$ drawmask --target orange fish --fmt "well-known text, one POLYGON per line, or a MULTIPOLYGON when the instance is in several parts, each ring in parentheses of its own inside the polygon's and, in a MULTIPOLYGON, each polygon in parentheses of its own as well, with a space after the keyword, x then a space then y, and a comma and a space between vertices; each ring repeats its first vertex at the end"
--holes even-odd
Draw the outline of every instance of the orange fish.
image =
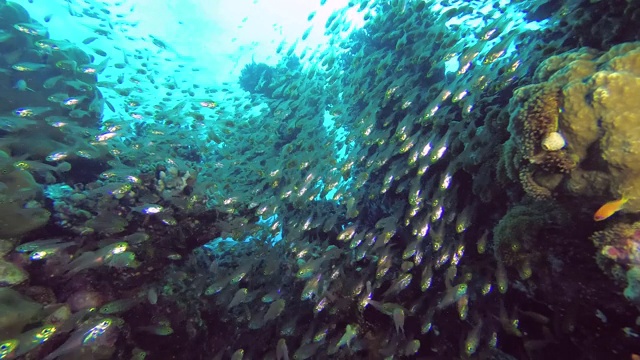
POLYGON ((607 219, 615 213, 622 209, 623 205, 629 200, 623 196, 621 199, 610 201, 601 206, 594 214, 594 221, 601 221, 607 219))
POLYGON ((640 360, 640 355, 635 354, 631 354, 631 359, 634 360, 640 360))

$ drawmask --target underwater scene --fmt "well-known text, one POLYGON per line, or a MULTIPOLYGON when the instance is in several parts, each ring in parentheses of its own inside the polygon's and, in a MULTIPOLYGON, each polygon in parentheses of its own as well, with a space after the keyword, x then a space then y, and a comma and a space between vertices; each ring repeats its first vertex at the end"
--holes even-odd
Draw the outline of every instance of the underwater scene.
POLYGON ((640 360, 640 1, 625 0, 0 0, 0 359, 160 359, 298 359, 607 359, 640 360))

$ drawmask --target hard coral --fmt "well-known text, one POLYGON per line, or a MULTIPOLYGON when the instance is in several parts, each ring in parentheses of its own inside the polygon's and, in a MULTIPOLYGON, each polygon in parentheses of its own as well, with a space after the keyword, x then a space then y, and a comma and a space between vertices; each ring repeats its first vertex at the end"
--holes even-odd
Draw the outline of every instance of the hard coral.
POLYGON ((513 206, 494 228, 493 247, 497 257, 501 259, 506 266, 519 266, 524 261, 536 261, 543 253, 544 246, 541 242, 545 238, 544 233, 553 229, 560 229, 571 221, 568 215, 564 209, 551 201, 547 201, 513 206))
POLYGON ((594 244, 599 250, 599 254, 605 258, 624 266, 640 265, 640 222, 630 224, 624 223, 617 223, 601 231, 596 232, 590 237, 594 244))
POLYGON ((523 159, 532 165, 523 165, 520 174, 520 179, 524 189, 528 194, 536 198, 543 198, 551 196, 551 189, 546 189, 534 175, 536 170, 540 169, 550 173, 567 173, 576 167, 576 160, 567 150, 563 149, 566 143, 563 137, 558 131, 558 123, 562 101, 560 89, 555 86, 537 84, 518 89, 513 97, 518 101, 526 97, 527 99, 512 119, 509 128, 510 132, 516 135, 516 143, 521 145, 520 151, 523 159))
POLYGON ((547 188, 538 184, 533 177, 533 171, 530 166, 523 168, 519 173, 519 179, 522 186, 526 193, 535 199, 544 199, 552 197, 552 192, 547 188))
POLYGON ((616 46, 606 53, 599 53, 595 50, 585 48, 551 57, 543 62, 536 71, 534 78, 541 83, 521 87, 515 91, 510 104, 512 115, 509 126, 511 145, 517 147, 515 158, 512 151, 503 151, 502 156, 510 156, 522 161, 500 161, 503 166, 514 164, 524 189, 530 195, 537 198, 549 197, 553 194, 598 198, 619 198, 623 195, 629 199, 624 210, 628 212, 640 211, 640 137, 635 128, 639 120, 640 106, 633 95, 640 91, 640 43, 627 43, 616 46), (576 178, 570 174, 577 170, 584 172, 597 172, 602 174, 599 178, 608 179, 607 186, 576 186, 569 183, 576 178), (549 182, 549 174, 562 176, 549 182))
MULTIPOLYGON (((541 146, 543 139, 549 134, 557 131, 558 126, 559 104, 559 89, 554 87, 549 87, 538 85, 531 85, 530 87, 522 88, 517 90, 524 92, 525 90, 530 94, 529 99, 525 102, 512 123, 518 132, 521 132, 523 150, 527 159, 535 158, 537 154, 543 150, 541 146)), ((519 92, 514 96, 519 97, 519 92)))
POLYGON ((590 238, 598 250, 596 258, 598 265, 607 275, 611 277, 618 286, 622 287, 626 281, 626 287, 624 291, 625 297, 634 304, 640 306, 640 222, 633 223, 616 223, 601 231, 595 232, 590 238))

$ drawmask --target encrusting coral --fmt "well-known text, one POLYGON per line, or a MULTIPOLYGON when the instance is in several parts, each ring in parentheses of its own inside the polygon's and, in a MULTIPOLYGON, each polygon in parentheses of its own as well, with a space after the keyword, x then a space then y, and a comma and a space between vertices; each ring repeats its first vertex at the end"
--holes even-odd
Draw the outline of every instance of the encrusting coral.
MULTIPOLYGON (((640 222, 628 223, 619 222, 611 225, 605 229, 594 233, 590 238, 598 250, 596 257, 597 263, 604 272, 609 274, 619 285, 630 279, 624 275, 634 268, 640 266, 640 222)), ((640 300, 640 295, 638 295, 636 300, 640 300)), ((629 287, 633 284, 628 283, 629 287)))

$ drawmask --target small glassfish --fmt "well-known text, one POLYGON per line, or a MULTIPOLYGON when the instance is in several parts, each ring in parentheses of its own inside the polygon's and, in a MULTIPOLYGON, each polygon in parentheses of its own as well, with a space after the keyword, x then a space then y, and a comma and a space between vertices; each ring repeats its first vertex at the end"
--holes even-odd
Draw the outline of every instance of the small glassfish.
POLYGON ((109 59, 108 57, 101 62, 97 64, 89 64, 81 65, 77 67, 77 71, 82 73, 89 74, 100 74, 106 69, 109 59))
POLYGON ((18 252, 31 252, 50 247, 63 242, 62 238, 51 238, 53 239, 38 240, 24 243, 16 247, 15 250, 18 252))
MULTIPOLYGON (((48 89, 50 89, 54 87, 59 81, 63 79, 63 75, 60 75, 49 78, 43 83, 43 88, 48 89)), ((48 101, 52 101, 50 97, 48 101)), ((26 70, 18 70, 21 71, 28 71, 26 70)), ((33 70, 27 70, 30 71, 35 71, 33 70)), ((38 65, 42 65, 40 64, 35 64, 38 65)), ((58 94, 53 94, 56 95, 58 94)))
POLYGON ((135 258, 135 253, 128 251, 123 252, 115 254, 106 258, 105 265, 108 266, 118 268, 126 268, 124 267, 132 268, 136 268, 139 266, 139 262, 135 258))
POLYGON ((172 328, 169 323, 165 322, 160 322, 162 323, 157 324, 138 328, 138 330, 157 335, 162 336, 166 336, 170 335, 174 332, 172 328))
POLYGON ((65 151, 57 151, 49 154, 45 159, 46 161, 53 162, 61 161, 67 158, 69 154, 65 151))
POLYGON ((18 336, 18 347, 16 350, 16 356, 21 356, 29 352, 37 347, 49 339, 57 330, 55 326, 49 324, 34 329, 22 334, 18 336))
POLYGON ((41 260, 49 257, 57 253, 61 250, 73 246, 77 244, 74 242, 66 242, 64 243, 56 244, 49 247, 42 248, 31 253, 29 259, 33 261, 41 260))
POLYGON ((277 343, 276 350, 276 359, 279 360, 289 360, 288 350, 285 339, 281 338, 277 343))
POLYGON ((86 45, 87 45, 98 39, 99 38, 95 36, 91 36, 87 38, 86 38, 81 42, 86 45))
POLYGON ((77 63, 76 61, 72 60, 60 60, 54 65, 58 68, 65 71, 74 72, 76 71, 77 63))
POLYGON ((31 72, 46 68, 48 67, 48 65, 44 64, 28 62, 18 62, 20 63, 16 63, 11 66, 14 70, 24 72, 31 72))
POLYGON ((247 296, 248 292, 247 288, 242 288, 237 291, 229 304, 228 303, 227 309, 229 310, 234 307, 244 302, 247 296))
POLYGON ((143 204, 143 205, 132 207, 131 210, 135 212, 139 212, 143 214, 156 214, 163 211, 164 207, 160 205, 154 204, 143 204))
POLYGON ((135 299, 121 299, 112 301, 104 305, 99 309, 99 313, 107 315, 120 313, 125 312, 129 310, 134 307, 142 301, 134 298, 135 299))
POLYGON ((17 349, 20 342, 16 339, 9 339, 11 340, 7 340, 0 343, 0 359, 10 359, 15 358, 17 349))
POLYGON ((30 108, 26 107, 28 108, 19 108, 14 111, 15 116, 26 117, 34 117, 49 111, 53 109, 50 107, 32 107, 30 108))
POLYGON ((90 251, 82 253, 79 257, 73 260, 69 265, 69 273, 74 274, 85 269, 96 267, 106 263, 104 262, 117 254, 124 253, 129 245, 125 242, 118 242, 104 247, 94 252, 90 251))
POLYGON ((464 348, 465 353, 469 356, 473 355, 476 351, 478 347, 483 323, 481 318, 476 325, 472 329, 468 335, 465 341, 464 348))
POLYGON ((284 309, 286 304, 284 300, 282 299, 278 299, 270 305, 267 311, 264 316, 263 321, 265 323, 276 318, 281 314, 284 309))
POLYGON ((78 97, 69 97, 65 99, 60 102, 63 107, 69 108, 73 108, 77 105, 79 104, 87 98, 86 96, 80 96, 78 97))
POLYGON ((62 40, 44 39, 34 41, 34 45, 39 48, 51 51, 56 51, 67 50, 72 47, 73 47, 73 43, 67 40, 62 40))
POLYGON ((32 23, 16 23, 13 27, 17 30, 23 33, 34 36, 46 36, 48 33, 48 29, 40 25, 32 23))
POLYGON ((489 50, 484 59, 482 63, 486 65, 491 64, 497 60, 501 57, 504 56, 508 48, 519 33, 515 31, 512 34, 506 35, 504 39, 495 45, 489 50))
POLYGON ((104 142, 117 136, 119 134, 115 132, 107 132, 99 135, 97 135, 95 137, 96 141, 100 142, 104 142))
POLYGON ((89 346, 104 345, 113 340, 113 336, 117 328, 115 325, 119 322, 117 318, 100 318, 85 323, 72 332, 69 338, 60 346, 55 350, 46 356, 43 360, 52 360, 75 351, 84 346, 89 346))
POLYGON ((14 86, 14 88, 20 91, 29 91, 34 92, 34 90, 28 87, 27 83, 25 80, 22 79, 18 80, 14 86))
POLYGON ((244 355, 244 350, 242 349, 238 349, 238 350, 234 352, 231 358, 231 360, 242 360, 244 355))
POLYGON ((346 327, 345 332, 338 342, 336 346, 336 348, 340 348, 346 344, 349 348, 351 342, 357 335, 359 331, 359 329, 358 325, 354 324, 348 324, 346 327))
POLYGON ((446 291, 444 295, 438 303, 437 308, 439 309, 443 309, 456 302, 466 294, 468 287, 466 283, 462 283, 450 288, 446 291))

